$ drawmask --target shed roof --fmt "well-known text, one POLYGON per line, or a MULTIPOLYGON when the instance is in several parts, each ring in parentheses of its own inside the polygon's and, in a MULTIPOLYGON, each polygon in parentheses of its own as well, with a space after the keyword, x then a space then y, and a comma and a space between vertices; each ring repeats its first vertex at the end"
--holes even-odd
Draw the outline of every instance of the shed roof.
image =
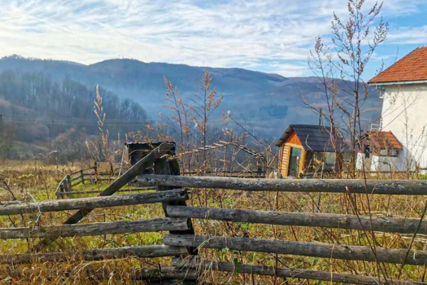
POLYGON ((365 133, 363 143, 369 145, 379 149, 394 149, 399 150, 404 149, 402 145, 394 135, 391 131, 369 131, 365 133))
POLYGON ((427 46, 419 47, 376 76, 369 81, 368 84, 377 85, 385 84, 389 83, 402 83, 406 82, 417 83, 417 81, 424 82, 427 78, 427 46))
MULTIPOLYGON (((281 146, 289 137, 294 131, 301 142, 304 149, 308 151, 319 152, 334 152, 335 150, 331 142, 330 138, 330 134, 331 128, 322 126, 314 125, 292 124, 287 129, 276 143, 276 146, 281 146)), ((345 150, 345 146, 342 139, 338 139, 338 150, 341 151, 345 150)))

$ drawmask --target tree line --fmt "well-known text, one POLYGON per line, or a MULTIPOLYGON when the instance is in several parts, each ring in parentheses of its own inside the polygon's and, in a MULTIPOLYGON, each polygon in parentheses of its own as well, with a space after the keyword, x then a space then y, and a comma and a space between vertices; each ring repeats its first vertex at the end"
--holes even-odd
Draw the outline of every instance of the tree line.
MULTIPOLYGON (((29 142, 36 140, 41 140, 55 137, 72 127, 76 127, 88 134, 97 134, 97 118, 93 111, 93 105, 95 98, 95 86, 87 86, 68 78, 60 82, 54 81, 48 76, 42 73, 22 73, 10 70, 0 73, 0 113, 11 122, 15 122, 16 139, 29 142), (30 124, 33 130, 28 129, 30 124), (38 126, 34 129, 34 124, 38 126)), ((138 103, 126 98, 120 98, 115 94, 101 88, 104 100, 103 108, 108 115, 106 121, 113 125, 112 129, 122 129, 127 122, 145 122, 148 118, 146 112, 138 103)))
MULTIPOLYGON (((87 86, 68 78, 58 82, 52 79, 48 75, 41 73, 23 73, 11 70, 0 72, 0 114, 2 118, 2 130, 0 134, 0 154, 2 158, 21 156, 13 152, 13 146, 12 141, 17 141, 29 143, 45 143, 52 151, 52 144, 58 139, 63 138, 64 134, 72 133, 76 135, 81 134, 85 137, 99 134, 97 118, 93 110, 94 102, 96 95, 95 86, 87 86)), ((148 117, 144 109, 137 103, 127 98, 119 98, 116 94, 100 88, 104 99, 103 107, 107 115, 106 123, 111 133, 123 135, 142 126, 148 121, 148 117)))

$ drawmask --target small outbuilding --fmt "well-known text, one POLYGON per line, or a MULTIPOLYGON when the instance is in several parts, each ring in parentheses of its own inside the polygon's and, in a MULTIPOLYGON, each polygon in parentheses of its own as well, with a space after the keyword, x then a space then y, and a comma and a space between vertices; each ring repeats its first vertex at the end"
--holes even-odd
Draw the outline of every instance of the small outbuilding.
MULTIPOLYGON (((127 151, 129 166, 131 166, 135 165, 138 161, 144 157, 154 149, 161 145, 163 143, 161 142, 126 142, 125 145, 127 151)), ((171 154, 175 154, 175 146, 168 152, 171 154)), ((167 142, 174 145, 175 145, 175 142, 167 142)))
POLYGON ((277 142, 276 146, 280 147, 279 166, 279 171, 282 177, 299 177, 303 174, 312 174, 318 172, 322 169, 325 171, 341 171, 343 159, 343 155, 345 148, 343 140, 338 138, 336 147, 338 151, 336 153, 335 148, 331 142, 331 131, 330 127, 314 125, 305 125, 299 124, 297 125, 290 125, 277 142))
POLYGON ((360 147, 357 159, 356 167, 358 170, 377 171, 396 171, 400 169, 404 169, 404 165, 400 165, 399 155, 403 150, 403 146, 391 131, 367 131, 359 140, 360 147))

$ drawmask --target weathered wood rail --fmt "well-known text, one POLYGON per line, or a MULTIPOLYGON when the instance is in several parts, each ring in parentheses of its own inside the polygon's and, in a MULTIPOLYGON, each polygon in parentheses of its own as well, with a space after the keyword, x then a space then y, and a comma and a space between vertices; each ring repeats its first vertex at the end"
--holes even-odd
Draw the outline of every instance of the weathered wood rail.
POLYGON ((344 179, 340 180, 336 179, 271 179, 241 178, 217 177, 195 177, 175 176, 146 174, 138 176, 138 181, 141 185, 152 186, 159 186, 157 185, 169 186, 216 189, 228 189, 250 191, 294 192, 300 192, 317 193, 321 192, 328 193, 376 194, 391 195, 427 195, 427 180, 367 180, 367 181, 356 179, 344 179))
MULTIPOLYGON (((288 268, 245 264, 204 260, 198 256, 199 251, 210 250, 229 250, 241 252, 257 252, 275 255, 307 256, 315 258, 371 262, 377 264, 386 263, 402 265, 425 266, 427 263, 427 250, 418 250, 414 248, 367 246, 334 243, 306 242, 280 239, 264 239, 247 237, 198 235, 193 225, 196 220, 211 220, 244 223, 301 227, 312 227, 363 231, 371 233, 427 234, 427 222, 419 218, 402 218, 320 213, 264 211, 248 209, 236 209, 189 207, 186 202, 192 192, 186 188, 207 189, 204 191, 216 191, 216 189, 226 189, 244 191, 265 191, 284 192, 383 195, 427 195, 427 181, 361 180, 291 180, 255 179, 224 177, 189 177, 181 176, 177 160, 173 157, 175 144, 165 143, 154 149, 140 160, 96 197, 33 202, 28 203, 18 202, 0 204, 0 215, 37 214, 60 211, 78 210, 61 225, 45 227, 31 227, 0 229, 0 239, 42 239, 30 252, 23 254, 0 255, 0 264, 24 264, 38 262, 60 262, 75 259, 86 261, 123 258, 176 257, 171 268, 148 269, 139 274, 141 279, 147 280, 148 284, 168 284, 180 279, 182 284, 202 283, 203 271, 216 271, 286 278, 293 278, 356 284, 427 284, 422 281, 396 280, 387 280, 377 276, 365 276, 360 274, 340 273, 298 268, 288 268), (138 245, 88 251, 42 252, 43 248, 60 237, 66 237, 143 232, 149 231, 168 231, 163 240, 163 245, 138 245), (120 221, 86 224, 77 224, 95 209, 143 204, 162 203, 165 217, 145 220, 120 221), (132 181, 137 181, 142 187, 155 187, 157 192, 112 196, 132 181), (155 174, 146 174, 149 168, 155 174), (153 278, 148 278, 146 272, 151 273, 153 278)), ((20 271, 15 274, 26 275, 20 271)), ((138 280, 137 273, 134 279, 138 280)))
POLYGON ((16 203, 17 202, 9 203, 7 202, 0 205, 0 215, 11 215, 31 213, 36 213, 60 211, 86 209, 105 208, 119 206, 125 206, 143 204, 159 203, 171 201, 179 201, 188 199, 188 194, 186 190, 182 189, 174 189, 176 190, 166 191, 160 193, 154 192, 116 196, 103 196, 84 198, 73 199, 53 200, 24 203, 26 202, 16 203))
POLYGON ((90 261, 99 260, 116 259, 130 257, 147 258, 171 256, 186 254, 185 248, 181 247, 174 247, 162 245, 152 245, 148 246, 135 246, 107 249, 100 249, 84 251, 37 253, 38 254, 31 253, 11 255, 0 255, 0 264, 21 264, 39 262, 58 262, 72 260, 74 259, 79 260, 90 261))
POLYGON ((249 210, 237 209, 209 208, 172 206, 167 206, 167 212, 169 217, 181 217, 237 222, 260 224, 294 226, 317 227, 371 231, 399 233, 406 234, 412 234, 416 232, 419 234, 427 234, 427 221, 421 221, 416 218, 399 218, 340 214, 318 213, 303 213, 249 210))
POLYGON ((156 219, 142 220, 96 223, 83 225, 68 225, 45 227, 31 227, 7 229, 0 229, 0 239, 40 238, 54 238, 63 237, 86 236, 91 236, 109 234, 118 234, 144 232, 173 231, 182 231, 189 230, 187 218, 160 218, 156 219))
POLYGON ((280 268, 269 266, 258 266, 243 264, 237 264, 229 262, 212 261, 190 262, 184 259, 173 260, 173 264, 179 268, 188 270, 191 269, 197 269, 235 273, 267 276, 274 277, 289 278, 308 279, 329 282, 344 283, 370 285, 421 285, 425 282, 385 280, 369 276, 364 276, 342 273, 337 273, 325 271, 320 271, 295 268, 280 268))
MULTIPOLYGON (((132 268, 127 273, 131 278, 131 279, 136 281, 143 280, 147 282, 144 284, 168 284, 169 279, 189 280, 193 280, 197 278, 198 273, 196 269, 181 270, 174 267, 164 267, 159 269, 149 268, 132 268)), ((115 272, 110 270, 97 270, 90 265, 86 265, 84 270, 91 279, 100 280, 107 280, 114 281, 114 284, 122 284, 124 281, 114 275, 115 272)), ((40 273, 40 270, 27 268, 24 270, 0 270, 0 278, 6 279, 11 276, 16 276, 21 279, 26 278, 31 278, 32 275, 36 275, 40 273)), ((62 270, 61 274, 67 277, 72 277, 74 271, 70 270, 62 270)), ((56 271, 49 271, 47 277, 49 279, 55 279, 56 271), (52 274, 52 277, 48 276, 52 274)))
POLYGON ((192 236, 166 235, 164 238, 164 244, 172 246, 198 247, 217 249, 221 249, 225 248, 234 250, 293 255, 308 256, 324 258, 329 258, 345 260, 356 260, 402 264, 421 265, 427 264, 427 251, 420 250, 416 251, 404 249, 387 249, 377 247, 375 254, 369 246, 357 246, 319 243, 303 242, 280 240, 232 237, 202 236, 192 236))

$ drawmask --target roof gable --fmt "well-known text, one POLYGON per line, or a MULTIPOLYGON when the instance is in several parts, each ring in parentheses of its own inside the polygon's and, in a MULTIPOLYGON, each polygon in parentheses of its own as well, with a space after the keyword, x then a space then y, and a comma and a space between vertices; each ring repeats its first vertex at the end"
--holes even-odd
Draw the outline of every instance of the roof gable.
POLYGON ((394 135, 391 131, 369 131, 364 134, 362 142, 366 145, 370 145, 376 148, 377 149, 392 149, 399 150, 404 149, 402 145, 394 135))
POLYGON ((292 130, 292 132, 288 137, 285 142, 286 143, 290 143, 298 145, 302 145, 302 144, 298 137, 296 133, 292 130))
POLYGON ((377 85, 388 83, 409 82, 414 83, 418 83, 415 81, 423 81, 427 80, 427 46, 419 47, 376 76, 369 81, 368 84, 377 85))
MULTIPOLYGON (((291 135, 295 132, 301 144, 306 151, 321 152, 333 152, 336 150, 332 145, 330 137, 330 127, 326 127, 315 125, 290 125, 287 129, 282 135, 280 139, 276 142, 276 146, 280 146, 286 142, 291 135)), ((344 150, 344 144, 342 140, 338 138, 338 150, 340 151, 344 150)))

